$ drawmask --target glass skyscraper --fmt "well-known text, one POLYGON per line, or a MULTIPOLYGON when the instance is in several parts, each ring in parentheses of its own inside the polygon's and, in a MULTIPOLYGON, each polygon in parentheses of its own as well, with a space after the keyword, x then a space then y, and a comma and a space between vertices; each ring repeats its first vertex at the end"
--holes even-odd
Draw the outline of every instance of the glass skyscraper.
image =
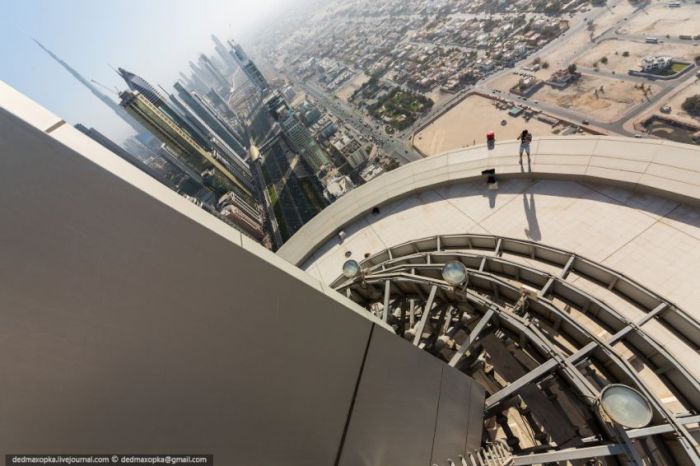
POLYGON ((225 163, 217 159, 216 154, 207 150, 200 145, 166 113, 139 92, 125 91, 120 94, 122 106, 135 118, 164 143, 182 160, 196 172, 201 174, 209 186, 220 195, 230 191, 241 197, 252 204, 257 203, 249 187, 235 176, 230 167, 225 163))

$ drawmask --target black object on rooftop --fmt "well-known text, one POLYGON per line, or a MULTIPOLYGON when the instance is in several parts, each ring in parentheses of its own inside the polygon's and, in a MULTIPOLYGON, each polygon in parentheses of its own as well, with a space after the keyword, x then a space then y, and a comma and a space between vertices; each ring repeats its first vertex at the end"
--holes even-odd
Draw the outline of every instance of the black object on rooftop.
POLYGON ((496 183, 495 170, 495 168, 490 168, 492 169, 487 169, 482 171, 481 174, 485 176, 487 176, 487 184, 491 185, 496 183))

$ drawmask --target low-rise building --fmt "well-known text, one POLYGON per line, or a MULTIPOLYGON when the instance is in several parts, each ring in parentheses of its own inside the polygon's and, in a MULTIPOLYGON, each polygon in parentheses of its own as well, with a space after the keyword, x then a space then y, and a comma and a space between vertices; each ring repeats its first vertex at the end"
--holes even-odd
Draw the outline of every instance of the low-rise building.
POLYGON ((561 69, 554 72, 546 82, 553 87, 560 88, 564 88, 570 84, 578 79, 580 75, 576 72, 572 73, 569 69, 561 69))
POLYGON ((340 175, 333 177, 326 180, 324 194, 329 201, 333 201, 345 195, 355 187, 350 178, 343 175, 340 175))
POLYGON ((647 56, 642 59, 641 66, 641 71, 649 73, 657 73, 662 72, 666 70, 671 67, 672 63, 672 58, 669 56, 647 56))

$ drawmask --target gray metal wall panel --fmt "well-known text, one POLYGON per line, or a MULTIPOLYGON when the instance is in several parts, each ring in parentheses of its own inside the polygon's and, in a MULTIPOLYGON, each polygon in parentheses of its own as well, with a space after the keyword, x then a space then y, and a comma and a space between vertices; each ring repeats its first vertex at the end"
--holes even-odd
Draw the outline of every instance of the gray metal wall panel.
POLYGON ((468 434, 466 442, 465 451, 468 452, 480 449, 483 429, 483 417, 485 402, 485 389, 478 383, 472 380, 469 388, 470 390, 469 399, 465 409, 468 413, 469 418, 468 423, 468 434))
POLYGON ((0 110, 0 387, 0 454, 23 452, 128 452, 213 453, 218 465, 328 465, 335 457, 372 324, 321 293, 215 234, 0 110))
POLYGON ((381 332, 376 329, 373 334, 341 457, 340 466, 425 466, 430 464, 431 454, 441 381, 442 362, 427 353, 416 354, 416 348, 406 341, 386 332, 381 332))
MULTIPOLYGON (((272 464, 317 466, 333 464, 340 447, 353 398, 355 402, 341 463, 345 465, 427 465, 431 458, 441 383, 448 399, 454 391, 451 375, 442 382, 443 363, 371 323, 323 293, 188 218, 0 109, 0 401, 0 454, 70 451, 76 453, 212 453, 217 464, 254 466, 272 464), (367 361, 355 399, 355 390, 364 356, 367 361)), ((449 413, 440 426, 449 426, 449 413)))
POLYGON ((432 463, 445 465, 448 458, 456 459, 458 454, 465 454, 465 447, 471 438, 480 438, 483 424, 481 414, 483 410, 483 389, 480 397, 478 387, 472 395, 472 385, 478 385, 473 380, 455 369, 445 366, 443 370, 438 412, 432 458, 432 463), (471 415, 471 408, 479 408, 479 400, 481 400, 481 406, 478 410, 478 415, 475 419, 471 415), (475 396, 474 403, 470 403, 471 396, 475 396))

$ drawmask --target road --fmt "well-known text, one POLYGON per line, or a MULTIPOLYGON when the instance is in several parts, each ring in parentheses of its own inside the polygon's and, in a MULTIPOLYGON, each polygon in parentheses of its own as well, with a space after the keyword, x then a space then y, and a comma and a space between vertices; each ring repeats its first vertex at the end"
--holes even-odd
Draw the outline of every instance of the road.
POLYGON ((330 97, 320 88, 312 82, 297 81, 297 84, 301 86, 307 94, 312 96, 316 100, 330 112, 342 120, 346 125, 350 126, 359 133, 370 136, 381 150, 396 157, 398 161, 402 164, 421 159, 423 157, 411 147, 409 141, 399 140, 386 133, 380 123, 377 129, 378 122, 372 120, 361 111, 342 102, 336 98, 330 97))

